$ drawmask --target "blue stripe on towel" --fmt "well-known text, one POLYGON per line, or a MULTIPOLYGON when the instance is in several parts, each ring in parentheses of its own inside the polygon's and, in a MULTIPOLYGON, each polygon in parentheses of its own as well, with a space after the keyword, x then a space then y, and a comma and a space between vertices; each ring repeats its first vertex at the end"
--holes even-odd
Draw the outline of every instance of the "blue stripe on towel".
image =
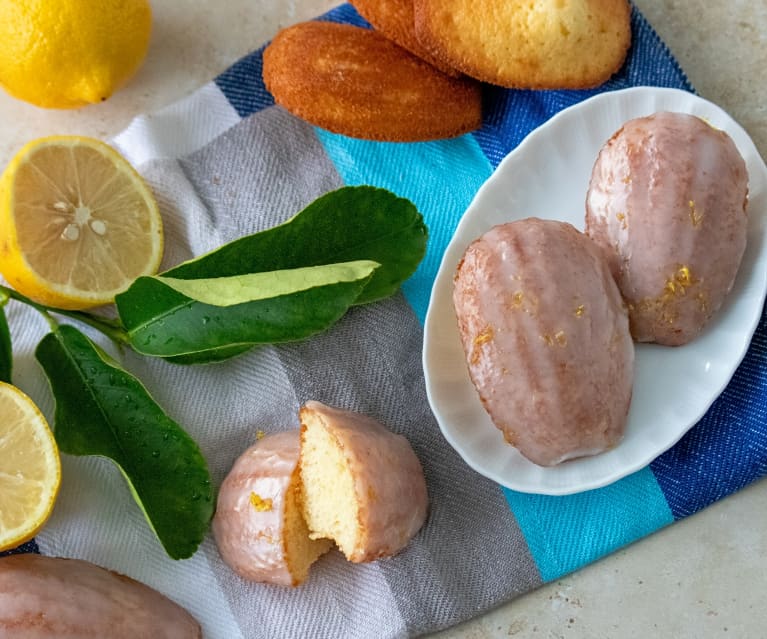
POLYGON ((469 135, 449 140, 411 144, 374 142, 354 139, 316 128, 317 135, 346 185, 369 184, 388 189, 413 201, 424 216, 430 234, 427 253, 415 274, 403 286, 403 292, 423 324, 432 286, 444 252, 461 217, 479 188, 491 173, 491 166, 473 136, 469 135))
POLYGON ((271 94, 267 91, 262 78, 262 60, 263 48, 262 48, 242 58, 216 78, 215 82, 242 119, 275 103, 271 94))
POLYGON ((651 471, 646 468, 609 486, 579 494, 559 497, 526 494, 505 489, 504 494, 515 515, 544 581, 551 581, 575 570, 674 521, 671 511, 651 471))
POLYGON ((350 3, 346 3, 332 9, 318 18, 319 20, 353 25, 368 28, 371 26, 365 19, 361 17, 354 7, 350 3))
POLYGON ((678 444, 655 460, 651 466, 676 519, 681 519, 742 488, 767 472, 767 317, 763 315, 747 354, 728 386, 704 417, 678 444))
POLYGON ((0 552, 0 557, 15 554, 19 554, 30 553, 41 554, 37 543, 35 539, 33 539, 15 548, 7 551, 0 552))

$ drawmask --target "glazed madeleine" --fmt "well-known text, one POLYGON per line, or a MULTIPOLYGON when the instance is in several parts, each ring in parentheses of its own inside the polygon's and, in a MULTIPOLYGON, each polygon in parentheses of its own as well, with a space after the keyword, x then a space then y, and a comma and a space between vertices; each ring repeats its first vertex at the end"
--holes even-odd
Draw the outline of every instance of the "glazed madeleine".
POLYGON ((382 424, 369 416, 329 406, 316 401, 307 401, 300 411, 302 430, 301 471, 305 517, 312 536, 332 538, 348 560, 356 563, 371 561, 396 554, 404 548, 425 522, 428 504, 426 482, 420 462, 407 439, 389 430, 382 424))
POLYGON ((567 223, 530 218, 496 226, 474 241, 465 252, 455 274, 453 300, 469 373, 487 413, 509 443, 535 464, 551 466, 572 458, 596 454, 614 447, 623 435, 632 392, 634 349, 629 331, 627 312, 600 247, 567 223))
POLYGON ((250 580, 288 586, 297 586, 306 580, 311 564, 332 546, 329 540, 311 540, 303 518, 298 466, 300 447, 300 431, 296 429, 265 435, 238 458, 223 483, 219 492, 216 511, 212 525, 214 536, 221 555, 225 562, 241 576, 250 580))
POLYGON ((674 345, 685 344, 697 336, 720 307, 733 285, 746 246, 748 177, 745 163, 730 137, 697 117, 680 113, 662 112, 629 121, 604 145, 594 166, 587 198, 586 232, 606 250, 614 275, 629 309, 632 334, 637 341, 674 345))
POLYGON ((184 609, 157 591, 133 579, 82 560, 49 557, 32 554, 22 554, 0 558, 0 638, 7 639, 133 639, 141 638, 166 639, 202 639, 201 628, 195 619, 184 609))

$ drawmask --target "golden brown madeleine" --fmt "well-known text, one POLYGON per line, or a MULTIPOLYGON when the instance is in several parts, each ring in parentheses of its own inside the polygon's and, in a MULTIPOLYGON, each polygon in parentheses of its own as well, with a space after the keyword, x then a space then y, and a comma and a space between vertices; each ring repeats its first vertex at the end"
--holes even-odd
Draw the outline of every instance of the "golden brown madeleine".
POLYGON ((352 0, 351 4, 376 30, 400 46, 421 58, 445 73, 458 78, 461 73, 439 58, 431 54, 417 39, 415 31, 414 0, 352 0))
POLYGON ((469 79, 449 77, 373 30, 326 22, 305 22, 280 31, 264 52, 263 75, 266 86, 278 103, 295 115, 317 126, 348 136, 373 140, 411 142, 453 137, 474 130, 481 125, 481 92, 479 84, 469 79))
POLYGON ((483 81, 511 88, 583 88, 596 86, 604 82, 621 67, 631 42, 630 7, 627 0, 517 0, 415 0, 415 26, 418 40, 435 55, 466 74, 483 81))

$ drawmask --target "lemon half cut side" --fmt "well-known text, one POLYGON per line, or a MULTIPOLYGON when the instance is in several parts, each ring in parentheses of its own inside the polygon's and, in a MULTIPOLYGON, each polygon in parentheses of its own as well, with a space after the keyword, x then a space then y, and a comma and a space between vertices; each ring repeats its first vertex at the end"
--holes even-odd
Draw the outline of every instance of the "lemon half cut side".
POLYGON ((163 248, 162 220, 153 195, 138 173, 114 148, 96 139, 73 136, 56 136, 34 140, 27 144, 11 161, 0 179, 0 272, 17 291, 42 304, 63 309, 82 309, 113 302, 116 294, 125 290, 136 277, 156 273, 161 260, 163 248))
POLYGON ((57 445, 44 417, 29 397, 16 387, 0 381, 0 551, 12 549, 34 537, 50 516, 60 485, 61 469, 57 445))

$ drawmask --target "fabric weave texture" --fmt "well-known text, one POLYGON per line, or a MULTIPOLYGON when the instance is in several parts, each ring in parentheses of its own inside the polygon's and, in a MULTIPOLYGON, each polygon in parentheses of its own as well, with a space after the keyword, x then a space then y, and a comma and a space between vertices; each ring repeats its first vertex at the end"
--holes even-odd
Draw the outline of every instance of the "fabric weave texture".
MULTIPOLYGON (((218 486, 238 455, 254 441, 256 432, 296 428, 298 407, 309 398, 369 414, 408 437, 424 466, 431 503, 427 524, 404 552, 392 558, 361 566, 348 564, 335 550, 317 562, 306 585, 290 590, 243 581, 224 565, 209 535, 194 558, 176 563, 166 557, 131 498, 121 475, 107 460, 64 457, 62 491, 53 516, 38 537, 17 551, 84 558, 146 582, 185 606, 201 623, 208 639, 249 639, 272 637, 387 639, 425 634, 471 618, 709 505, 767 473, 767 326, 763 318, 746 357, 727 389, 686 437, 642 471, 604 488, 566 497, 528 495, 505 490, 468 468, 442 437, 427 403, 421 361, 424 314, 442 253, 469 201, 501 160, 533 130, 561 110, 600 92, 645 85, 693 90, 681 68, 636 8, 632 12, 633 43, 625 65, 608 83, 589 91, 516 91, 486 87, 484 125, 474 133, 451 140, 413 144, 376 143, 350 139, 317 129, 276 107, 261 78, 262 49, 251 53, 198 92, 158 113, 138 118, 112 142, 135 164, 155 191, 166 226, 165 268, 215 248, 220 244, 284 221, 321 194, 344 185, 373 184, 414 200, 430 228, 430 248, 417 273, 389 300, 353 309, 330 331, 301 343, 262 348, 215 366, 181 367, 127 353, 118 357, 201 446, 218 486)), ((52 416, 52 402, 44 379, 34 363, 33 350, 46 329, 32 311, 13 305, 8 310, 15 351, 21 354, 15 380, 52 416)), ((342 5, 319 19, 369 26, 349 5, 342 5)))

